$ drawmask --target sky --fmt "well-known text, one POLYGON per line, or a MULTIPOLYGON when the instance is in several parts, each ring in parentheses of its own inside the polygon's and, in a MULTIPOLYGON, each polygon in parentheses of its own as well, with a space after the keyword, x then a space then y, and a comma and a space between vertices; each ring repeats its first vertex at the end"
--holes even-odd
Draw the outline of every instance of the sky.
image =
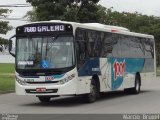
MULTIPOLYGON (((14 8, 7 8, 11 10, 12 10, 11 14, 9 14, 9 18, 23 18, 23 17, 27 12, 28 11, 32 10, 32 7, 23 8, 25 7, 21 8, 22 7, 16 7, 14 8)), ((4 5, 17 4, 26 4, 26 0, 0 0, 0 5, 4 5)), ((16 26, 22 25, 26 23, 26 21, 20 21, 14 20, 10 20, 9 23, 12 27, 13 25, 13 28, 18 27, 16 26)), ((8 39, 9 38, 15 34, 15 29, 12 29, 14 30, 8 32, 6 35, 1 35, 0 33, 0 37, 3 37, 8 39)))
MULTIPOLYGON (((136 11, 143 14, 158 16, 160 17, 160 0, 100 0, 99 4, 103 5, 104 7, 109 8, 113 7, 113 11, 114 10, 121 12, 125 11, 126 12, 134 12, 136 11)), ((28 11, 32 9, 31 7, 27 8, 19 8, 15 7, 17 8, 10 8, 12 9, 12 13, 8 16, 11 18, 22 18, 26 13, 28 11)), ((13 4, 25 4, 26 2, 26 0, 0 0, 0 5, 13 4)), ((11 20, 10 23, 13 27, 17 27, 18 26, 26 23, 27 22, 21 21, 11 20)), ((9 32, 5 35, 0 35, 2 37, 9 38, 16 33, 14 28, 13 30, 9 32)))
POLYGON ((100 3, 102 5, 108 8, 113 7, 113 11, 114 10, 121 12, 125 11, 126 12, 134 12, 136 11, 140 13, 149 15, 160 16, 160 0, 101 0, 100 3))

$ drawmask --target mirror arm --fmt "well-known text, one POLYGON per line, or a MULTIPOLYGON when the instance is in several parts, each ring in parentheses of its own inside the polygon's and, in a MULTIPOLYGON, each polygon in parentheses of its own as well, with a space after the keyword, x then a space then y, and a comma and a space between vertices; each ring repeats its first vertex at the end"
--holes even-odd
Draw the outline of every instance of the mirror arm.
POLYGON ((15 37, 17 36, 15 35, 14 35, 10 38, 8 39, 10 40, 15 37))
POLYGON ((9 51, 10 54, 14 57, 15 57, 15 54, 14 54, 9 51))
POLYGON ((13 45, 10 45, 11 44, 13 43, 10 43, 10 41, 13 41, 11 39, 17 36, 15 35, 13 35, 9 40, 9 48, 9 52, 14 58, 15 56, 16 55, 11 52, 11 46, 13 45))

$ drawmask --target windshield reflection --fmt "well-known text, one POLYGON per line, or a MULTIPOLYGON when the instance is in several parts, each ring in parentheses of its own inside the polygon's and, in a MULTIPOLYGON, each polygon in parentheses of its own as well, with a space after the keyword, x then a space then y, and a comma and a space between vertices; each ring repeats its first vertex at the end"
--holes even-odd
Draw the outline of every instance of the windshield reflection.
POLYGON ((55 37, 43 37, 25 38, 21 38, 17 39, 17 56, 16 60, 17 68, 22 69, 49 69, 64 68, 73 66, 75 62, 74 59, 74 52, 73 41, 73 37, 67 36, 69 37, 57 36, 55 37))

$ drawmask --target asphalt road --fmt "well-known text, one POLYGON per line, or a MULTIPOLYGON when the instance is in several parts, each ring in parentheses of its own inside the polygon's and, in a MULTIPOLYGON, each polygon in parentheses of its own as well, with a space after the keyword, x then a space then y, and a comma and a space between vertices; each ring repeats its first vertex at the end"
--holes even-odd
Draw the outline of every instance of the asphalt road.
POLYGON ((108 114, 113 113, 111 114, 130 113, 160 113, 160 77, 155 80, 147 81, 143 83, 142 90, 142 92, 138 95, 127 95, 125 94, 121 91, 117 92, 107 93, 99 100, 94 103, 88 104, 83 102, 83 100, 78 97, 63 97, 54 99, 49 103, 42 104, 39 101, 36 97, 30 96, 18 96, 14 94, 16 93, 2 94, 0 96, 0 113, 4 113, 25 114, 108 114))

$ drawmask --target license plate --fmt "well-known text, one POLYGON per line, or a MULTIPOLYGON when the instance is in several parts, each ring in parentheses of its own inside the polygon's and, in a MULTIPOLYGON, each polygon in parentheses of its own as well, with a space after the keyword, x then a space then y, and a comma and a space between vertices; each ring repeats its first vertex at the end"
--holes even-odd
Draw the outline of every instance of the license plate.
POLYGON ((36 88, 36 92, 46 92, 46 88, 36 88))

